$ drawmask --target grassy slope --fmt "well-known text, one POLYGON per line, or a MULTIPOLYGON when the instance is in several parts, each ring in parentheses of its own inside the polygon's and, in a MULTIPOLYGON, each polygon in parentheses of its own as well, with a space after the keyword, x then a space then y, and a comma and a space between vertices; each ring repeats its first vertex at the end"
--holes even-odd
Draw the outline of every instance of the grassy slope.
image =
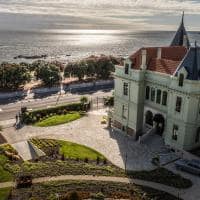
POLYGON ((59 141, 59 142, 61 145, 60 149, 60 153, 65 155, 65 157, 72 158, 76 158, 83 159, 87 158, 93 160, 95 160, 98 156, 100 159, 104 159, 105 157, 103 155, 96 151, 88 147, 74 143, 63 141, 59 141))
POLYGON ((9 188, 3 188, 5 189, 0 189, 0 200, 7 200, 8 197, 11 189, 9 188))
POLYGON ((13 179, 12 174, 5 170, 4 170, 3 166, 5 165, 8 160, 6 157, 7 156, 1 155, 0 156, 0 182, 4 182, 11 181, 13 179))
POLYGON ((65 115, 56 115, 48 118, 36 123, 35 125, 41 127, 53 126, 62 124, 66 123, 79 119, 81 116, 82 115, 78 112, 72 112, 74 113, 70 113, 65 115))

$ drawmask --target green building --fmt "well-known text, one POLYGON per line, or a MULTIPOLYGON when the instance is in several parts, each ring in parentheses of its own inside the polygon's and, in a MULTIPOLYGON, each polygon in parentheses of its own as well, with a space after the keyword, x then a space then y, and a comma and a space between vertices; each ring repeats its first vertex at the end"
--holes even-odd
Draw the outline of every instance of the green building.
POLYGON ((122 66, 116 66, 115 77, 115 103, 113 115, 113 126, 127 134, 137 139, 141 136, 150 132, 161 135, 163 137, 166 144, 178 149, 190 150, 200 146, 200 48, 195 43, 194 47, 190 45, 189 38, 184 25, 184 17, 183 15, 181 23, 170 45, 165 47, 155 47, 141 48, 125 60, 122 66))

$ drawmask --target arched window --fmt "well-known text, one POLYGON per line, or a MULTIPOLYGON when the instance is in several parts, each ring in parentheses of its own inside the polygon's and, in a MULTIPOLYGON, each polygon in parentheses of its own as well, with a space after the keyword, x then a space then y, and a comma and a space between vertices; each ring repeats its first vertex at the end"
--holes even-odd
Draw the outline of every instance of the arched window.
POLYGON ((179 77, 179 86, 182 87, 183 85, 184 78, 184 74, 180 74, 179 77))
POLYGON ((196 134, 195 141, 197 144, 200 140, 200 126, 197 130, 196 134))

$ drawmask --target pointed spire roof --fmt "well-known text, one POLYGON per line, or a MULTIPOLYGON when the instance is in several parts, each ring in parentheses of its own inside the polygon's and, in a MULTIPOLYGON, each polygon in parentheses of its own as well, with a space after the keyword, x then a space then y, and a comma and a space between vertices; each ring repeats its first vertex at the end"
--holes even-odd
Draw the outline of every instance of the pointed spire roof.
POLYGON ((188 52, 179 66, 175 74, 177 76, 179 71, 184 67, 186 70, 188 74, 186 78, 186 79, 193 80, 200 80, 200 47, 198 47, 195 41, 195 46, 190 48, 188 52))
POLYGON ((172 41, 170 46, 184 46, 188 48, 190 47, 190 44, 187 32, 184 25, 184 13, 183 11, 181 23, 172 41))

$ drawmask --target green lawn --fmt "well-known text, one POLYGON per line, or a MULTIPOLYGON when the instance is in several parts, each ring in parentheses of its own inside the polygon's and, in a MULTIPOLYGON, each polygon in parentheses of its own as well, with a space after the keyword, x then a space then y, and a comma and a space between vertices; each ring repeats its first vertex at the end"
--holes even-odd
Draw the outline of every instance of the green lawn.
POLYGON ((14 180, 13 179, 13 178, 12 174, 5 170, 3 167, 7 162, 8 160, 6 156, 2 155, 0 155, 0 182, 5 182, 14 180))
POLYGON ((81 118, 82 115, 78 112, 73 112, 63 115, 57 115, 49 117, 43 120, 36 123, 35 124, 36 126, 43 127, 54 126, 70 122, 78 119, 81 118))
POLYGON ((101 154, 93 149, 90 148, 85 146, 74 143, 63 141, 59 141, 60 146, 61 145, 60 149, 60 153, 65 155, 65 157, 72 158, 76 158, 83 159, 87 158, 91 160, 96 160, 97 156, 98 157, 101 159, 105 159, 105 157, 101 154))
POLYGON ((0 200, 7 200, 10 192, 11 188, 2 188, 4 189, 0 189, 0 200))

